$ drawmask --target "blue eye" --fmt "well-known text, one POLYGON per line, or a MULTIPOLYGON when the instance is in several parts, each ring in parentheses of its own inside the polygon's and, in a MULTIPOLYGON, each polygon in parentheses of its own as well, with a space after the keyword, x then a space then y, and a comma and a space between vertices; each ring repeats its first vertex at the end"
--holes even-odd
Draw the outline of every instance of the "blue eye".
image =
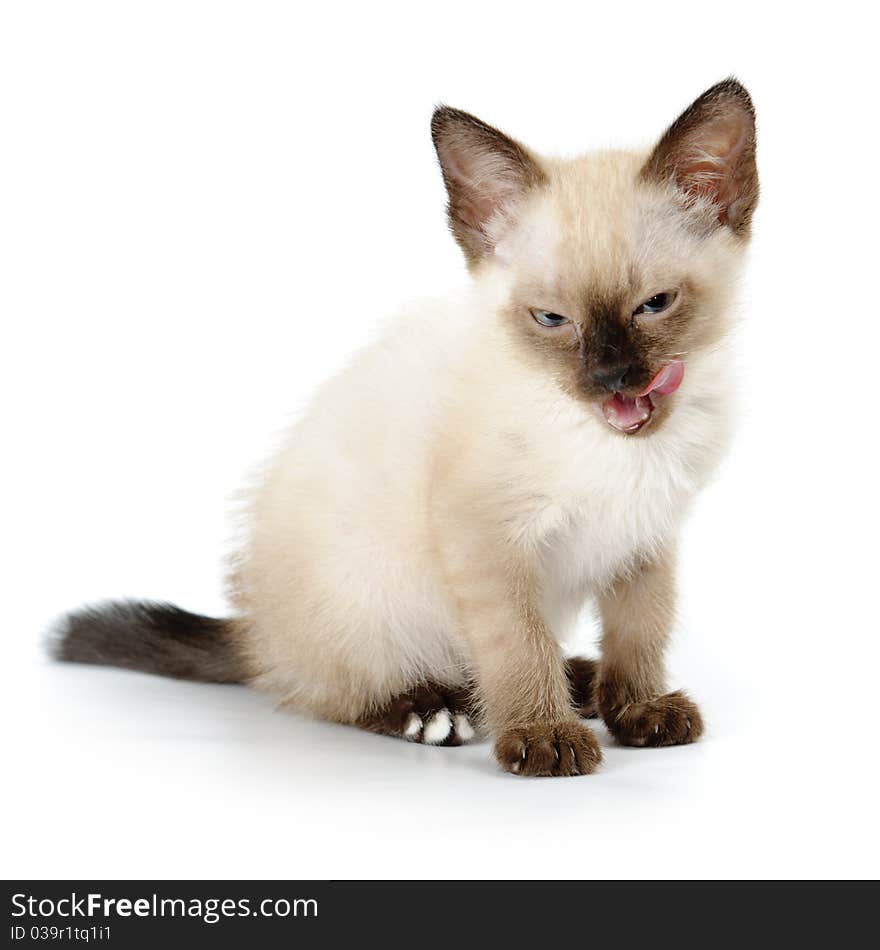
POLYGON ((551 328, 560 326, 569 322, 568 318, 557 314, 541 310, 532 310, 531 313, 536 322, 545 327, 551 328))
POLYGON ((633 315, 646 314, 656 314, 665 311, 674 301, 676 297, 676 293, 672 292, 663 292, 653 296, 641 304, 633 313, 633 315))

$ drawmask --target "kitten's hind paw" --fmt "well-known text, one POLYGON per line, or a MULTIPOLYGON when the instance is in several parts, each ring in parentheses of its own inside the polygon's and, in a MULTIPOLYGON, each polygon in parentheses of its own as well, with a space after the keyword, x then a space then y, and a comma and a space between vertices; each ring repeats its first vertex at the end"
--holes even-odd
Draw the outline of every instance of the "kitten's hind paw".
POLYGON ((573 657, 566 660, 566 669, 572 701, 580 716, 584 718, 594 718, 598 715, 598 711, 595 697, 595 687, 597 679, 598 665, 596 661, 581 657, 573 657))
POLYGON ((360 723, 366 729, 386 735, 395 736, 414 742, 433 745, 454 746, 462 745, 474 738, 476 734, 469 708, 469 694, 463 690, 455 690, 433 683, 425 683, 397 697, 380 710, 360 723))

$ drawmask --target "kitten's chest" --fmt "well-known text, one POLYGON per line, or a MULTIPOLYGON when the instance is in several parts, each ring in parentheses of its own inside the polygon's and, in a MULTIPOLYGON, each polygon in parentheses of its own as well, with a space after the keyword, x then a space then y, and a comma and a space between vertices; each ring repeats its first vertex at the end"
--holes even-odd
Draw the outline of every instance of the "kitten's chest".
POLYGON ((658 549, 673 540, 696 486, 688 473, 687 460, 668 453, 647 451, 630 453, 611 450, 607 453, 593 452, 589 465, 585 464, 577 471, 568 471, 564 480, 559 480, 556 497, 545 514, 545 533, 541 547, 545 597, 549 607, 565 611, 580 605, 587 596, 607 585, 637 557, 658 549))

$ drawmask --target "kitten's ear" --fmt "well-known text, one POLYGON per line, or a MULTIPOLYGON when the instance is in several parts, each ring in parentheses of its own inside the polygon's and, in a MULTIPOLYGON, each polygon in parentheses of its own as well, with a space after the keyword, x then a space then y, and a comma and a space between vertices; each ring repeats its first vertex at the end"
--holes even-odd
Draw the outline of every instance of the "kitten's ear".
POLYGON ((755 113, 749 94, 738 81, 730 77, 707 90, 665 132, 642 170, 642 177, 661 182, 672 181, 690 200, 709 199, 717 209, 717 220, 739 234, 747 236, 759 193, 755 151, 755 113))
POLYGON ((545 174, 536 161, 523 146, 470 114, 442 105, 436 109, 432 118, 431 131, 449 198, 448 213, 451 230, 472 267, 493 250, 499 229, 518 201, 530 189, 545 180, 545 174))

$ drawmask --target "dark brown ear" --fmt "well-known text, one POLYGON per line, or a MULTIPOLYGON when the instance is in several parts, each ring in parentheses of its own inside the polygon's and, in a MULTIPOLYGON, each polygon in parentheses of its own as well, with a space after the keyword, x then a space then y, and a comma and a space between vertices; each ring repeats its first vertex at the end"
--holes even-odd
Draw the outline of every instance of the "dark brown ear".
POLYGON ((544 172, 523 146, 470 114, 444 105, 436 109, 432 118, 431 131, 449 198, 448 215, 451 229, 471 268, 494 249, 493 233, 497 233, 497 227, 527 190, 541 183, 545 178, 544 172))
POLYGON ((660 182, 671 181, 695 204, 704 204, 700 199, 707 199, 717 208, 717 220, 742 236, 748 234, 752 215, 758 201, 759 189, 755 153, 755 114, 749 93, 738 81, 730 77, 707 90, 678 118, 662 137, 642 170, 643 177, 660 182))

